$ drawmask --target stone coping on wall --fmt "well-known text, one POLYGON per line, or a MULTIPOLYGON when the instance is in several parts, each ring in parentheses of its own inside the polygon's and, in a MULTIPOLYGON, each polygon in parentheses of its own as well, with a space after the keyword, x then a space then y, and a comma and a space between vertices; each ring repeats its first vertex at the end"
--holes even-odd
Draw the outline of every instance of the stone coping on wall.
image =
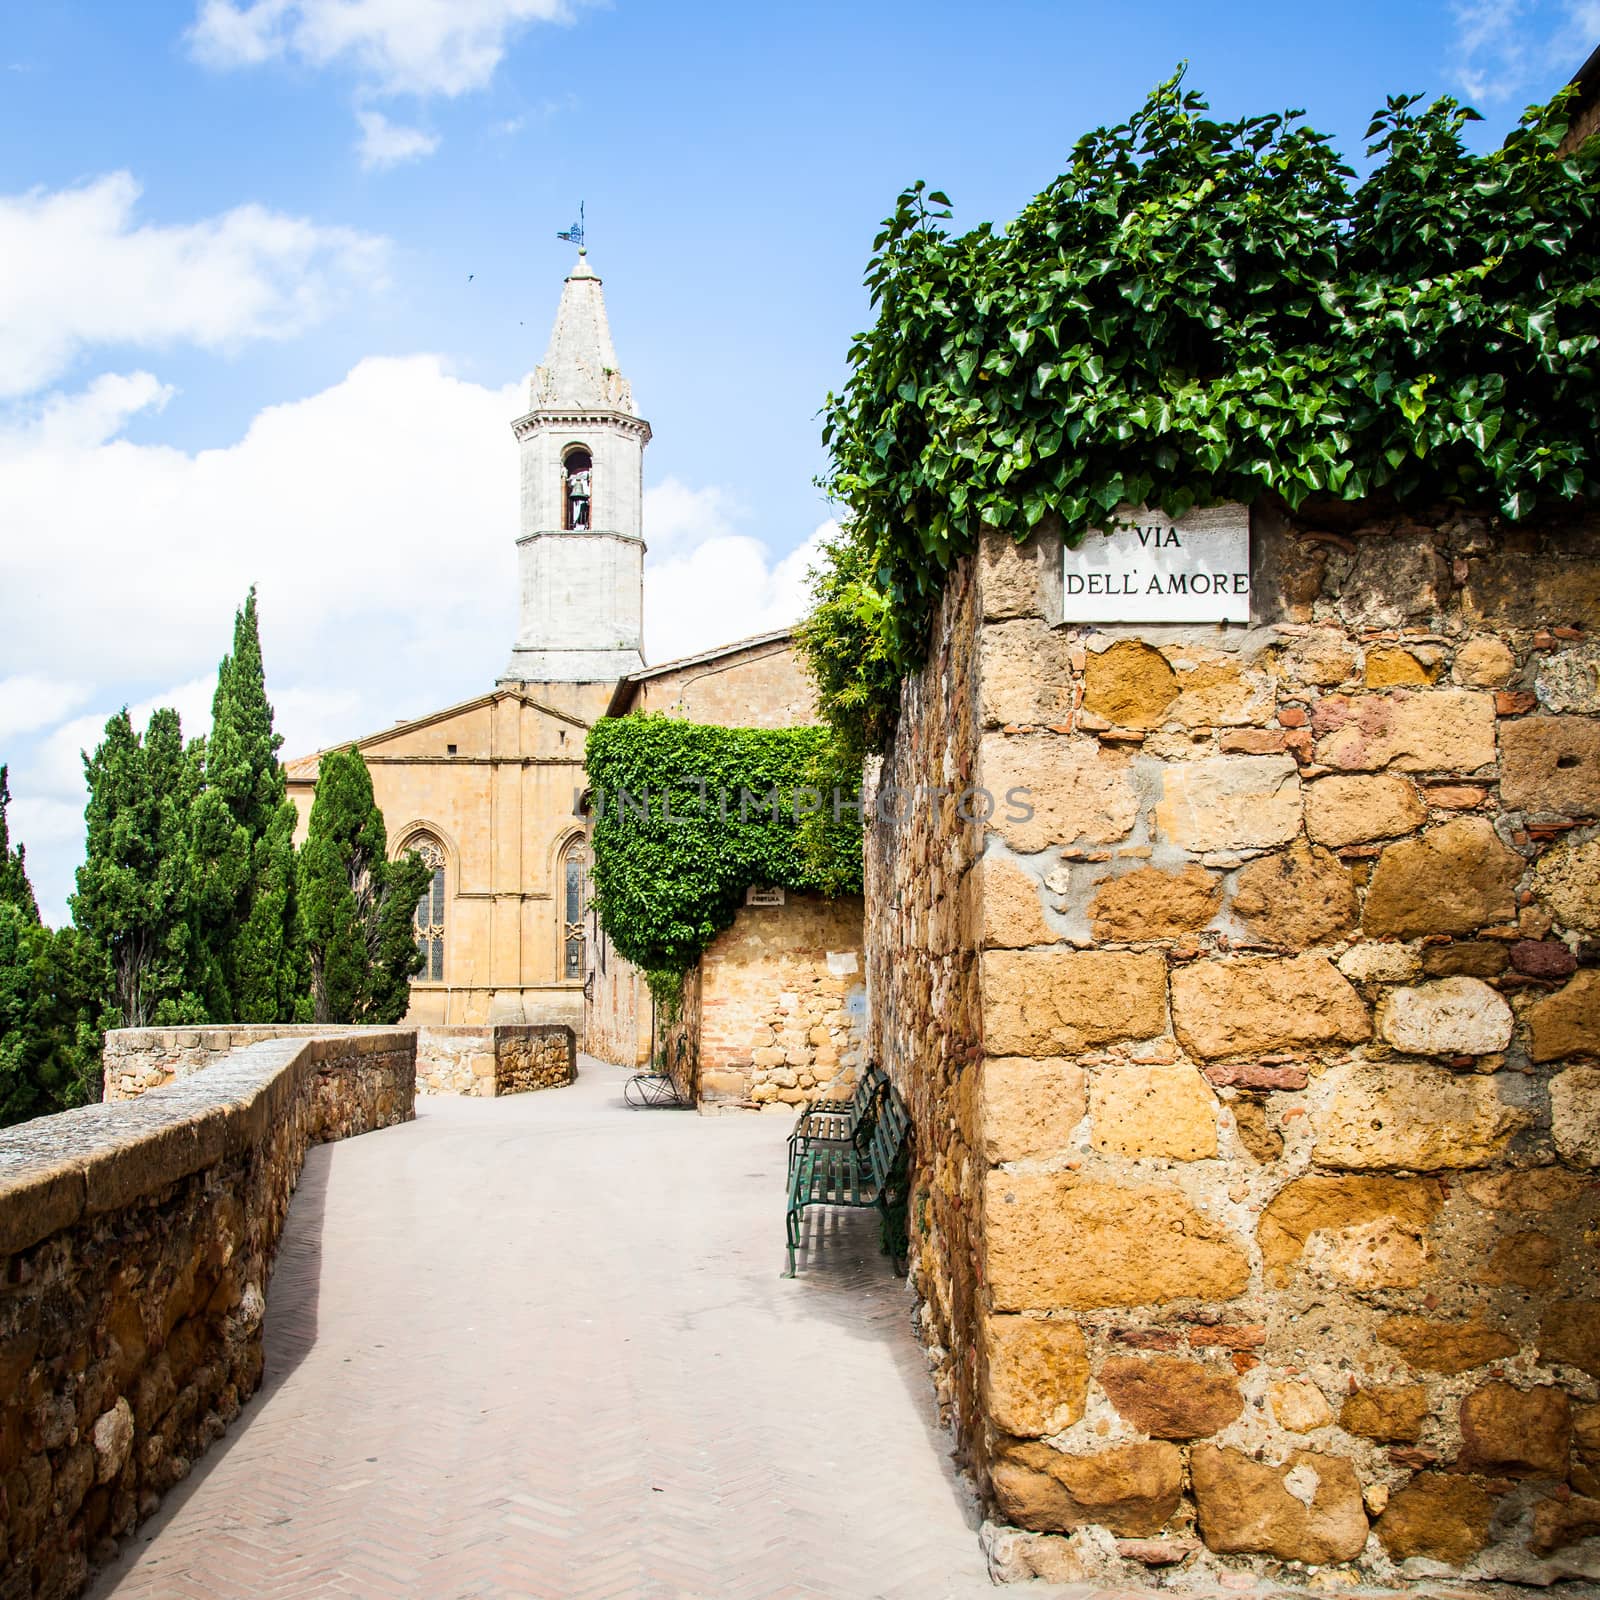
POLYGON ((0 1132, 0 1256, 14 1254, 84 1219, 124 1207, 183 1178, 261 1143, 298 1090, 319 1066, 414 1049, 414 1034, 404 1030, 362 1030, 334 1029, 331 1036, 306 1038, 304 1029, 283 1031, 293 1036, 259 1042, 237 1051, 200 1074, 178 1079, 131 1102, 104 1102, 25 1122, 0 1132))

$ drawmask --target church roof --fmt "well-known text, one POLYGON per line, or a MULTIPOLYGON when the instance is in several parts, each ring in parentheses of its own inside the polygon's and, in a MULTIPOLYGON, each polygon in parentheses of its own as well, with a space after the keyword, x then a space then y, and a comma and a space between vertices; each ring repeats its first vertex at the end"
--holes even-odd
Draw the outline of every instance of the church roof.
POLYGON ((606 714, 613 717, 626 714, 633 702, 638 686, 652 679, 687 668, 721 660, 776 644, 789 642, 793 637, 793 628, 786 627, 747 637, 704 651, 651 666, 620 679, 612 695, 606 714))
POLYGON ((543 364, 536 369, 530 388, 531 410, 610 410, 636 415, 630 386, 620 372, 610 332, 601 278, 591 269, 586 252, 580 249, 578 262, 567 277, 543 364))

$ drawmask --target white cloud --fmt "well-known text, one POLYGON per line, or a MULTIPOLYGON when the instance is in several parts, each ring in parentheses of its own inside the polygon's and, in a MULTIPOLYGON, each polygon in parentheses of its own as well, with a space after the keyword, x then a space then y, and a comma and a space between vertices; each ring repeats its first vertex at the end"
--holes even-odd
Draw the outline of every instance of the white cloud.
POLYGON ((1580 66, 1600 35, 1600 0, 1456 0, 1451 9, 1456 28, 1450 73, 1467 100, 1485 104, 1510 101, 1516 97, 1548 94, 1580 66))
POLYGON ((52 725, 82 704, 91 693, 83 684, 46 678, 35 674, 25 673, 0 679, 0 741, 52 725))
POLYGON ((184 342, 212 349, 233 347, 248 339, 292 337, 318 320, 352 287, 372 290, 382 283, 387 249, 384 240, 248 204, 198 222, 164 225, 136 221, 140 187, 130 174, 119 171, 74 188, 0 196, 0 397, 29 394, 62 376, 79 350, 108 342, 158 348, 184 342))
POLYGON ((716 535, 661 561, 647 558, 645 584, 645 628, 648 659, 657 662, 691 654, 737 638, 770 631, 797 622, 807 609, 807 571, 818 559, 822 541, 838 531, 832 521, 821 524, 799 548, 776 560, 761 542, 743 535, 716 535))
POLYGON ((220 69, 250 66, 287 57, 315 67, 343 66, 353 71, 364 85, 381 93, 456 96, 488 85, 514 34, 533 22, 568 22, 573 8, 563 0, 241 0, 202 0, 187 36, 193 55, 205 65, 220 69))
MULTIPOLYGON (((365 359, 328 390, 262 411, 234 444, 197 453, 118 437, 117 427, 167 393, 149 374, 104 375, 80 394, 55 397, 0 430, 0 715, 18 822, 42 905, 59 918, 81 854, 82 791, 81 752, 98 744, 106 718, 127 700, 140 727, 155 705, 177 704, 188 736, 206 731, 217 660, 229 649, 233 612, 253 581, 258 587, 269 688, 290 757, 483 693, 504 665, 516 627, 517 451, 507 423, 525 407, 522 383, 494 389, 455 379, 435 356, 365 359)), ((650 660, 659 661, 793 622, 804 609, 805 573, 822 532, 781 558, 740 530, 741 509, 727 491, 668 480, 647 493, 645 627, 650 660)))
POLYGON ((362 167, 367 170, 384 169, 431 155, 439 147, 440 137, 416 128, 393 123, 381 113, 374 111, 362 111, 356 116, 363 134, 358 148, 362 167))

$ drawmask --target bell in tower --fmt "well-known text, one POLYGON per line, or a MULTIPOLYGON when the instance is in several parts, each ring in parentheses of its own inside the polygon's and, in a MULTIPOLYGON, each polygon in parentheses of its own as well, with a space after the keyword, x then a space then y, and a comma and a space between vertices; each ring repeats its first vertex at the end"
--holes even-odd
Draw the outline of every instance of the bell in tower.
POLYGON ((652 434, 648 423, 636 414, 630 386, 619 370, 610 332, 601 282, 580 248, 578 262, 566 280, 547 352, 530 385, 530 410, 511 424, 521 452, 520 611, 519 631, 502 682, 597 682, 617 679, 642 668, 642 454, 652 434))

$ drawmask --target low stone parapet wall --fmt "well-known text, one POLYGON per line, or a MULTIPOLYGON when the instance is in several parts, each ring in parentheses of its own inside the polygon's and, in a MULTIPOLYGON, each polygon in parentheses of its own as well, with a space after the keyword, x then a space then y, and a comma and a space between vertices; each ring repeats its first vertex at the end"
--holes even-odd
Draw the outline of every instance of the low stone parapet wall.
POLYGON ((494 1028, 494 1091, 497 1096, 562 1086, 573 1082, 576 1076, 576 1040, 572 1029, 564 1026, 504 1025, 494 1028))
POLYGON ((4 1596, 69 1596, 83 1587, 90 1573, 222 1434, 262 1379, 265 1295, 287 1210, 308 1146, 404 1122, 413 1116, 415 1034, 364 1030, 332 1037, 264 1040, 142 1095, 136 1104, 99 1104, 26 1123, 0 1133, 0 1507, 4 1596))
POLYGON ((103 1100, 110 1101, 134 1099, 153 1089, 203 1070, 237 1050, 269 1040, 303 1040, 363 1031, 352 1026, 288 1024, 276 1025, 230 1024, 181 1027, 155 1027, 114 1030, 106 1034, 103 1055, 103 1100))

